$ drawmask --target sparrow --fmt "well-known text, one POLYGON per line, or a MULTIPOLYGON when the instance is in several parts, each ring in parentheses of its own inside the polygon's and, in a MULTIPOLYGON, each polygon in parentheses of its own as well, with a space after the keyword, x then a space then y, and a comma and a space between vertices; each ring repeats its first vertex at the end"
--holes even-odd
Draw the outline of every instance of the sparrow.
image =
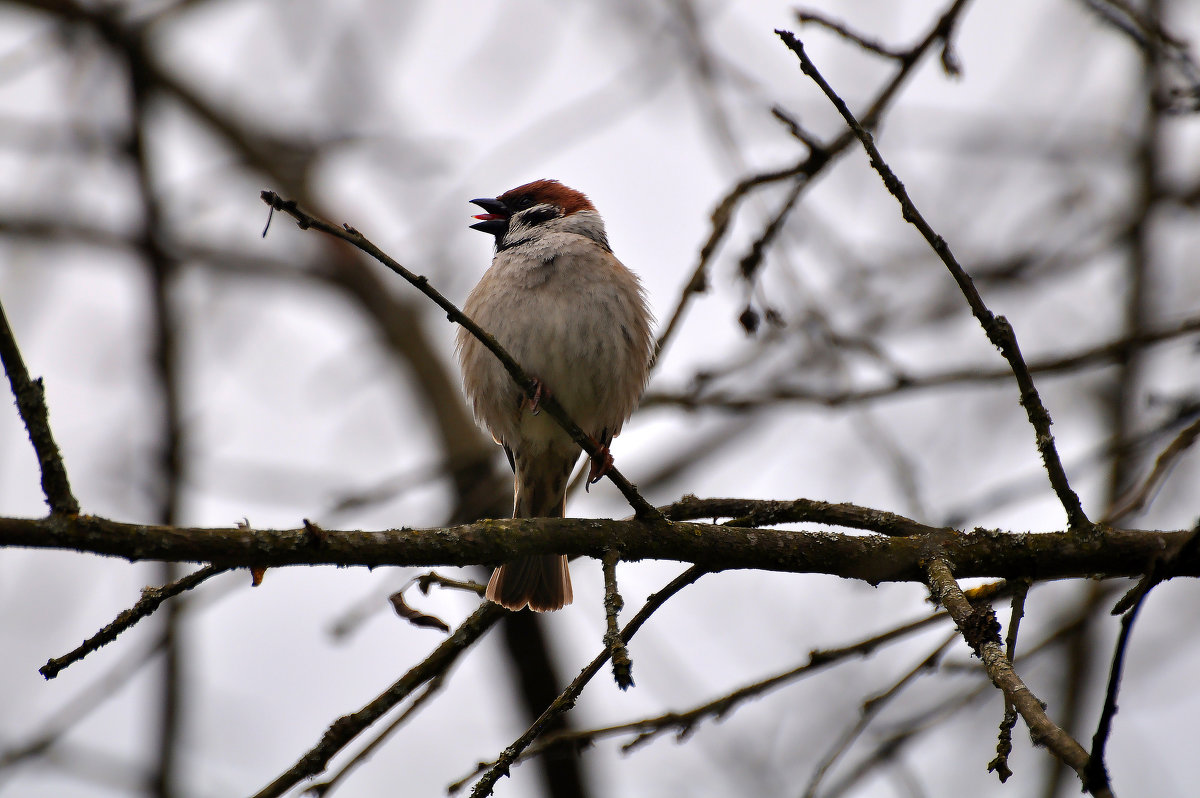
MULTIPOLYGON (((539 411, 539 401, 550 394, 602 450, 592 463, 589 482, 597 481, 612 463, 607 447, 637 406, 648 380, 652 353, 651 316, 640 280, 611 253, 602 218, 585 195, 554 180, 541 179, 510 190, 497 197, 470 200, 484 210, 469 227, 495 236, 494 261, 467 298, 463 312, 496 339, 537 383, 532 398, 514 381, 497 358, 463 327, 458 331, 456 348, 465 392, 478 422, 502 445, 515 475, 514 518, 564 517, 567 483, 582 450, 554 420, 539 411)), ((553 611, 571 603, 573 596, 566 555, 538 555, 507 562, 493 570, 485 597, 511 610, 553 611)))

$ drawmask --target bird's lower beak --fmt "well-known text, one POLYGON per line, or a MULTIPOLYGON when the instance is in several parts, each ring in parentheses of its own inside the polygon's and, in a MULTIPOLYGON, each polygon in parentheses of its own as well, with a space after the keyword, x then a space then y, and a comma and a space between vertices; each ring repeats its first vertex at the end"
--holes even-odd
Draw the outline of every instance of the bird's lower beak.
POLYGON ((476 224, 470 225, 471 229, 491 234, 499 238, 507 229, 511 212, 503 201, 493 198, 480 198, 469 201, 484 210, 486 213, 474 215, 472 218, 479 220, 476 224))

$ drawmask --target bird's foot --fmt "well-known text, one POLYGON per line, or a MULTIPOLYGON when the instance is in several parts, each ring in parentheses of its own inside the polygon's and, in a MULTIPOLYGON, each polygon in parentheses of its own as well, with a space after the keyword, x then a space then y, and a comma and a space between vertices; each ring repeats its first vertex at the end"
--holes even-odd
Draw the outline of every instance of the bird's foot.
POLYGON ((550 396, 550 391, 540 379, 533 376, 532 381, 534 385, 532 392, 523 397, 522 402, 522 409, 528 409, 533 416, 537 416, 541 411, 541 403, 543 399, 550 396))
POLYGON ((585 485, 585 490, 589 489, 591 484, 594 484, 601 480, 613 465, 613 458, 609 449, 608 445, 597 443, 598 448, 596 454, 591 457, 591 463, 589 473, 585 485))

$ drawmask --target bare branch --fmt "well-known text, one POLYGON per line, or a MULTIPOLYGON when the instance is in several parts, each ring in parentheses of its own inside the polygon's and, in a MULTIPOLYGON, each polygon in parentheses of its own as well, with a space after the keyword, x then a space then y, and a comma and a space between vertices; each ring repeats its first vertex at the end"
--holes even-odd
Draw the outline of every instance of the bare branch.
MULTIPOLYGON (((432 566, 490 564, 528 555, 557 553, 602 559, 618 540, 621 560, 659 559, 691 562, 711 570, 754 569, 800 573, 825 573, 875 583, 887 581, 923 581, 928 551, 936 550, 956 567, 960 577, 1030 578, 1036 580, 1078 577, 1139 575, 1160 553, 1181 546, 1191 530, 1167 532, 1098 527, 1083 537, 1073 530, 1019 534, 995 529, 935 530, 926 534, 898 537, 780 529, 756 529, 689 522, 549 518, 492 520, 443 528, 370 531, 324 530, 318 537, 304 528, 285 530, 172 527, 121 523, 91 516, 28 519, 0 518, 0 545, 84 551, 135 560, 203 561, 230 567, 274 567, 292 565, 432 566)), ((1200 576, 1200 554, 1189 553, 1178 561, 1172 575, 1200 576)), ((863 528, 870 528, 871 510, 864 509, 863 528)))
MULTIPOLYGON (((640 406, 644 409, 659 406, 678 406, 688 409, 711 407, 740 412, 782 402, 805 402, 834 407, 873 402, 913 392, 955 385, 982 384, 1012 380, 1012 368, 990 368, 978 367, 957 369, 924 375, 896 374, 890 382, 882 385, 836 392, 807 389, 801 386, 785 385, 763 388, 752 394, 739 395, 693 390, 685 393, 651 392, 644 397, 640 406)), ((1145 347, 1170 342, 1200 332, 1200 317, 1190 317, 1158 329, 1145 331, 1066 354, 1032 360, 1027 364, 1030 374, 1060 375, 1091 367, 1102 367, 1145 347)))
POLYGON ((443 671, 431 679, 423 690, 402 713, 378 734, 330 778, 306 789, 305 794, 309 794, 322 798, 328 795, 356 768, 365 761, 396 731, 412 717, 432 698, 442 689, 447 674, 443 671))
MULTIPOLYGON (((821 146, 812 138, 803 139, 809 151, 806 157, 793 166, 761 173, 740 180, 718 204, 711 214, 711 231, 700 252, 697 264, 656 342, 654 357, 656 362, 676 331, 692 300, 708 289, 708 270, 717 249, 731 227, 735 210, 745 197, 761 186, 789 180, 802 184, 797 191, 808 185, 852 144, 854 137, 848 130, 826 146, 821 146)), ((862 119, 866 129, 873 129, 925 53, 939 41, 946 43, 967 0, 956 0, 938 20, 923 39, 906 52, 895 75, 880 91, 862 119)))
POLYGON ((617 617, 625 602, 618 591, 616 577, 616 566, 620 557, 614 548, 605 553, 603 560, 603 569, 605 588, 604 605, 607 629, 603 640, 609 651, 609 655, 612 662, 614 678, 620 689, 626 690, 634 684, 632 676, 632 664, 626 647, 621 638, 617 617))
POLYGON ((991 342, 999 349, 1009 363, 1020 393, 1020 400, 1035 431, 1035 439, 1053 488, 1065 510, 1069 526, 1075 530, 1091 526, 1077 494, 1071 487, 1050 431, 1051 419, 1041 400, 1020 350, 1012 327, 1003 316, 997 317, 986 306, 969 276, 954 256, 945 240, 933 230, 912 202, 901 182, 883 159, 873 141, 873 137, 854 116, 846 104, 821 75, 807 55, 801 42, 789 31, 777 30, 778 35, 800 60, 802 71, 818 85, 844 118, 868 153, 872 167, 879 173, 888 189, 901 205, 903 218, 916 227, 950 271, 991 342))
MULTIPOLYGON (((727 694, 688 710, 675 712, 606 727, 547 735, 539 744, 526 750, 519 760, 539 755, 557 747, 586 745, 597 739, 637 732, 637 736, 623 745, 623 750, 629 751, 662 734, 673 730, 679 739, 686 738, 697 725, 707 720, 720 720, 743 704, 790 683, 817 673, 853 657, 868 657, 879 647, 908 636, 948 617, 944 610, 925 617, 893 628, 855 643, 835 649, 818 649, 810 652, 807 661, 791 669, 734 690, 727 694)), ((997 588, 1003 588, 1003 583, 984 589, 983 594, 989 597, 997 596, 997 588)), ((485 768, 495 763, 484 763, 481 768, 485 768)), ((467 781, 479 772, 462 780, 467 781)))
POLYGON ((1199 418, 1178 433, 1168 446, 1159 454, 1151 471, 1142 484, 1132 491, 1115 507, 1106 514, 1101 522, 1108 523, 1120 519, 1134 512, 1142 510, 1168 474, 1180 456, 1192 446, 1200 435, 1200 419, 1199 418))
POLYGON ((407 672, 389 688, 357 712, 339 718, 330 725, 317 745, 305 754, 290 768, 256 794, 253 798, 277 798, 302 781, 320 773, 327 767, 329 760, 346 746, 358 735, 421 686, 446 673, 462 654, 508 611, 491 602, 485 602, 426 658, 407 672))
POLYGON ((690 495, 661 509, 668 519, 676 521, 723 517, 732 519, 725 525, 737 527, 756 527, 773 526, 784 523, 811 522, 864 530, 897 537, 945 532, 946 528, 927 525, 894 513, 866 508, 847 503, 835 504, 816 500, 800 499, 788 501, 747 499, 702 499, 690 495))
POLYGON ((869 699, 863 703, 862 710, 857 720, 834 745, 816 768, 804 793, 804 798, 815 798, 817 790, 825 776, 837 761, 846 753, 867 727, 889 702, 902 692, 904 688, 915 681, 919 676, 928 674, 936 669, 942 657, 957 638, 957 633, 952 633, 927 656, 898 680, 886 691, 869 699))
POLYGON ((1108 790, 1092 790, 1084 776, 1089 756, 1079 743, 1049 718, 1043 705, 1018 676, 1001 647, 994 615, 989 606, 984 610, 976 610, 964 595, 946 561, 940 557, 933 557, 928 564, 928 580, 932 597, 950 613, 964 638, 982 661, 989 677, 1011 702, 1028 726, 1034 743, 1047 747, 1056 757, 1076 771, 1089 791, 1098 796, 1112 796, 1108 790))
POLYGON ((38 459, 44 497, 53 514, 77 515, 81 509, 72 493, 64 464, 49 424, 42 379, 31 379, 2 306, 0 306, 0 355, 22 418, 38 459))
MULTIPOLYGON (((997 755, 988 765, 989 772, 995 772, 1002 784, 1013 774, 1008 765, 1008 757, 1012 750, 1011 733, 1017 719, 1017 714, 1010 698, 1006 695, 1004 701, 1004 712, 999 729, 997 744, 997 755)), ((1006 636, 1006 655, 1010 664, 1015 663, 1017 641, 1020 622, 1024 614, 1024 607, 1030 584, 1027 580, 1017 580, 1015 584, 1015 590, 1012 600, 1009 627, 1006 636)))
MULTIPOLYGON (((510 767, 518 760, 521 754, 541 733, 554 718, 571 708, 587 683, 597 674, 605 662, 609 660, 612 649, 607 643, 604 648, 555 700, 514 743, 504 750, 491 767, 476 784, 471 793, 471 798, 485 798, 492 793, 495 783, 503 776, 508 775, 510 767)), ((707 573, 707 569, 694 566, 685 571, 660 590, 650 596, 644 606, 620 632, 621 643, 627 643, 658 608, 680 591, 707 573)))
POLYGON ((226 571, 230 567, 207 565, 176 581, 158 588, 144 587, 141 597, 134 606, 122 612, 110 623, 75 649, 61 657, 52 658, 38 670, 48 680, 55 678, 62 670, 114 640, 124 631, 150 615, 166 600, 195 587, 210 578, 226 571))
POLYGON ((908 56, 908 51, 901 50, 887 46, 877 40, 850 30, 845 23, 824 16, 814 11, 801 9, 795 12, 797 21, 803 24, 815 24, 825 28, 866 50, 886 58, 902 61, 908 56))
POLYGON ((1125 657, 1134 622, 1146 597, 1154 586, 1171 576, 1176 561, 1196 551, 1200 546, 1200 523, 1180 548, 1171 555, 1156 561, 1151 571, 1132 592, 1132 604, 1124 615, 1110 670, 1103 708, 1093 737, 1092 748, 1085 775, 1085 786, 1091 784, 1108 789, 1109 779, 1105 762, 1105 750, 1111 731, 1112 721, 1117 711, 1117 699, 1125 657))

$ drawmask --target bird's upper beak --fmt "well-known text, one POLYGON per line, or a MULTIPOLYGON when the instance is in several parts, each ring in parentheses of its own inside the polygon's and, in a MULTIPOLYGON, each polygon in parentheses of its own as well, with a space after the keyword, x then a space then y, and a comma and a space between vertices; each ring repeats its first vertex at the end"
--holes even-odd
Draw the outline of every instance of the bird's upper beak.
POLYGON ((479 220, 476 224, 470 225, 471 229, 491 234, 498 238, 502 236, 507 229, 511 212, 504 202, 495 198, 480 198, 469 201, 485 210, 485 213, 474 215, 473 218, 479 220))

